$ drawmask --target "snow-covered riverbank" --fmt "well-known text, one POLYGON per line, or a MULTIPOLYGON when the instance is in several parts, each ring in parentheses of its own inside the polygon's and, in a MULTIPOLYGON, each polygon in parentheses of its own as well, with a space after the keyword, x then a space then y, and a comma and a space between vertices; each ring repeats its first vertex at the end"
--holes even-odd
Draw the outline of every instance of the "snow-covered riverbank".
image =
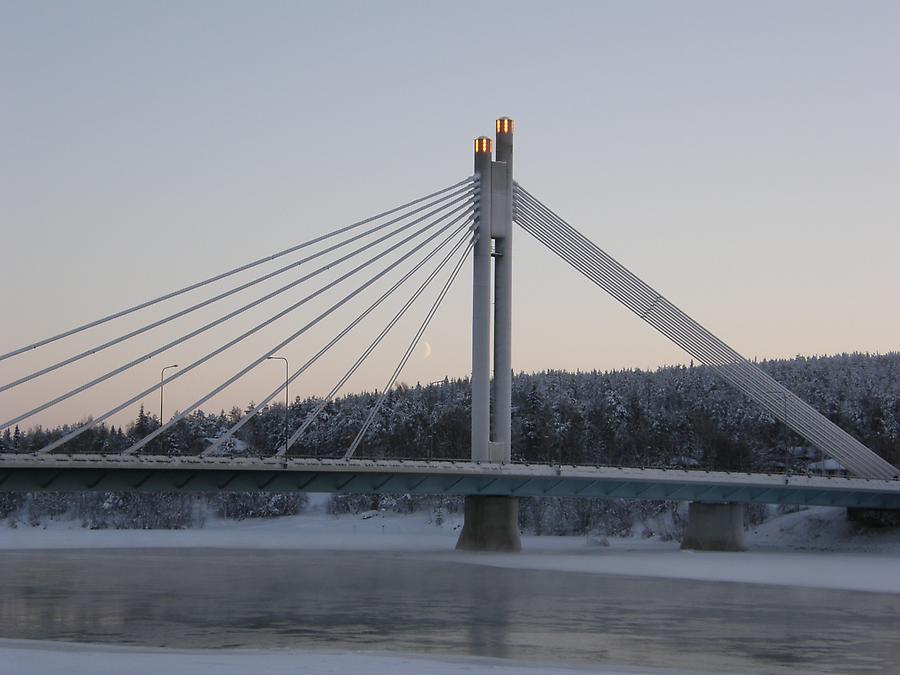
POLYGON ((522 554, 464 554, 453 551, 460 523, 458 518, 448 518, 437 526, 426 514, 400 515, 373 514, 334 516, 315 513, 277 519, 209 522, 205 528, 186 530, 84 530, 72 522, 52 522, 43 527, 0 527, 0 549, 193 548, 308 550, 394 551, 470 564, 588 573, 750 583, 900 593, 900 531, 861 531, 846 520, 844 510, 820 507, 774 518, 748 533, 749 551, 738 553, 680 551, 677 542, 651 539, 609 539, 606 546, 589 537, 524 537, 522 554))
POLYGON ((242 675, 249 672, 262 672, 271 675, 362 673, 369 675, 459 675, 487 673, 494 675, 560 675, 632 673, 650 671, 568 668, 485 658, 422 658, 411 655, 391 655, 345 652, 317 652, 290 650, 174 650, 116 647, 55 642, 15 640, 0 640, 0 661, 3 672, 12 675, 27 675, 49 673, 60 675, 73 675, 87 673, 115 673, 119 675, 144 675, 159 673, 190 673, 196 675, 242 675))

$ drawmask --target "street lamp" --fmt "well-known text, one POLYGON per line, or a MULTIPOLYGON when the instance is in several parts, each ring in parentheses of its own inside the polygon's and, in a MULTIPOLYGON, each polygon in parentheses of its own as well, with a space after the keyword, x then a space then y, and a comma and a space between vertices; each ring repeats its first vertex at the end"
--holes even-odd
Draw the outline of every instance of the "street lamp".
POLYGON ((174 364, 165 367, 161 370, 160 379, 160 426, 162 426, 164 422, 163 411, 163 385, 164 375, 166 370, 170 369, 179 368, 178 364, 174 364))
POLYGON ((287 456, 287 451, 289 427, 289 395, 288 391, 289 383, 289 366, 287 357, 273 356, 269 356, 266 360, 283 360, 285 364, 285 411, 284 434, 284 452, 287 456))

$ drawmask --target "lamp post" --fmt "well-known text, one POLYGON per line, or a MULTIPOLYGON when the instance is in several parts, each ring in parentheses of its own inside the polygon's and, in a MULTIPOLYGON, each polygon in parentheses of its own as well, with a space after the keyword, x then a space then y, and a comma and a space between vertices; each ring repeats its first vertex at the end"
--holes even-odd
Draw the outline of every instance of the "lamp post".
POLYGON ((173 364, 162 368, 160 376, 160 426, 164 425, 163 406, 164 399, 163 396, 163 387, 164 373, 169 369, 179 368, 178 364, 173 364))
POLYGON ((275 356, 269 356, 266 360, 282 360, 285 364, 285 411, 284 434, 284 454, 287 455, 287 451, 289 427, 289 396, 288 392, 289 382, 289 365, 287 357, 275 356))

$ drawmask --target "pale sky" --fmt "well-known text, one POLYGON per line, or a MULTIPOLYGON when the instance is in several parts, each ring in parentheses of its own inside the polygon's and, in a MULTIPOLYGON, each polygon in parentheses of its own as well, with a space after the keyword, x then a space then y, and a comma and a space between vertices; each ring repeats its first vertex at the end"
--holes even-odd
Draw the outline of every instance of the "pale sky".
MULTIPOLYGON (((744 355, 758 358, 900 349, 900 274, 900 4, 893 2, 547 2, 266 2, 4 2, 0 2, 0 218, 3 230, 1 353, 312 237, 457 181, 472 172, 472 138, 492 132, 494 118, 507 114, 517 122, 515 178, 573 225, 744 355)), ((515 370, 645 368, 687 361, 686 356, 519 230, 515 239, 515 370)), ((467 266, 427 335, 432 355, 420 348, 400 378, 411 383, 469 374, 470 270, 467 266)), ((158 380, 161 366, 189 362, 266 315, 257 313, 245 322, 191 343, 23 423, 49 425, 96 415, 158 380)), ((113 349, 0 396, 3 421, 199 324, 188 322, 152 334, 125 349, 113 349)), ((166 416, 187 405, 310 318, 311 308, 166 388, 166 416)), ((2 383, 188 304, 186 299, 0 364, 2 383)), ((291 395, 324 394, 348 367, 389 315, 379 313, 369 329, 349 336, 333 356, 292 385, 291 395)), ((344 390, 382 387, 426 308, 420 307, 344 390)), ((213 411, 262 399, 284 376, 281 363, 266 363, 204 407, 213 411)), ((296 368, 341 327, 338 320, 283 350, 296 368)), ((158 413, 158 397, 149 396, 147 410, 158 413)), ((133 419, 137 405, 113 421, 133 419)))

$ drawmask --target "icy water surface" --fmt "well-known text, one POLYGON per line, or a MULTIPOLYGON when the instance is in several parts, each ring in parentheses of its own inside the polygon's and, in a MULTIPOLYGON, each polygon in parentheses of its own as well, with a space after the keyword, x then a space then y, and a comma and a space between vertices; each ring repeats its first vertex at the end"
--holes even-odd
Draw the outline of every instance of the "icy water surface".
POLYGON ((581 665, 606 663, 693 670, 856 672, 898 672, 900 661, 900 595, 495 568, 437 560, 424 554, 229 550, 135 549, 128 550, 0 551, 0 637, 44 639, 186 648, 220 647, 354 649, 502 657, 581 665))

